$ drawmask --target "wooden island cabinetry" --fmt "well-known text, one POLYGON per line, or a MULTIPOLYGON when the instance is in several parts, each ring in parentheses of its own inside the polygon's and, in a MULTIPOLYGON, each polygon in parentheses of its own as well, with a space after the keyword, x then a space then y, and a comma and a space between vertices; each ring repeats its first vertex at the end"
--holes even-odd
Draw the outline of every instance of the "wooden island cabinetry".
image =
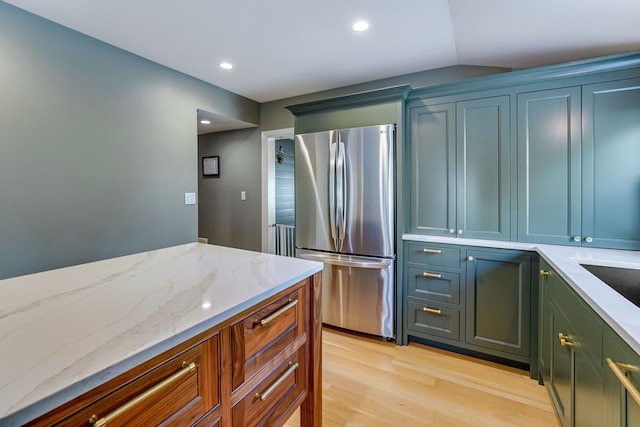
POLYGON ((321 274, 317 273, 277 295, 241 313, 218 327, 213 328, 191 339, 96 388, 28 424, 32 426, 123 426, 127 425, 268 426, 282 425, 297 408, 302 405, 301 426, 321 426, 321 415, 319 403, 320 378, 310 374, 320 371, 313 366, 320 363, 319 345, 312 341, 320 339, 319 318, 314 317, 321 278, 321 274))

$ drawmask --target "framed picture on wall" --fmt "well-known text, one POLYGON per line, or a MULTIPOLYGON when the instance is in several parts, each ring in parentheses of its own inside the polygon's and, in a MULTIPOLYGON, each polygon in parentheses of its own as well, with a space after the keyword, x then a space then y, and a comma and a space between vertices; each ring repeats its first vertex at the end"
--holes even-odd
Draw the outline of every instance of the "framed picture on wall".
POLYGON ((208 157, 202 157, 202 170, 203 176, 215 177, 219 177, 220 173, 219 168, 219 156, 212 156, 208 157))

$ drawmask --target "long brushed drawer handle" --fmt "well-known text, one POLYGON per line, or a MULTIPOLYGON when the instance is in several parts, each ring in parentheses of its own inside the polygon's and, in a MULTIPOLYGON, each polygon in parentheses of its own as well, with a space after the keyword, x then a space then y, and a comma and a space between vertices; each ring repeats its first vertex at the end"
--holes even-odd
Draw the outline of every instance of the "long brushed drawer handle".
POLYGON ((627 371, 639 373, 640 369, 636 366, 618 363, 610 358, 606 358, 607 363, 614 374, 619 380, 638 405, 640 406, 640 393, 627 377, 622 370, 623 369, 627 370, 627 371))
POLYGON ((439 249, 435 249, 425 248, 424 247, 423 252, 426 253, 441 254, 442 252, 443 251, 439 249))
POLYGON ((195 362, 189 364, 186 362, 182 362, 182 369, 154 386, 126 403, 121 406, 102 418, 98 418, 95 414, 90 417, 89 422, 92 425, 96 427, 102 427, 113 421, 115 419, 139 404, 168 387, 182 378, 195 370, 197 366, 195 362))
POLYGON ((290 367, 266 390, 262 393, 256 393, 256 398, 260 398, 262 401, 266 400, 271 393, 280 386, 280 384, 286 380, 299 366, 299 362, 289 362, 290 367))
POLYGON ((264 326, 278 317, 291 308, 298 304, 299 300, 295 299, 296 300, 289 300, 289 303, 279 309, 273 313, 262 320, 258 319, 254 320, 256 324, 260 324, 260 326, 264 326))
POLYGON ((428 307, 423 307, 423 311, 426 312, 434 314, 441 315, 442 313, 441 309, 437 309, 428 307))
POLYGON ((424 277, 432 278, 441 279, 441 274, 437 274, 433 273, 423 272, 422 275, 424 277))

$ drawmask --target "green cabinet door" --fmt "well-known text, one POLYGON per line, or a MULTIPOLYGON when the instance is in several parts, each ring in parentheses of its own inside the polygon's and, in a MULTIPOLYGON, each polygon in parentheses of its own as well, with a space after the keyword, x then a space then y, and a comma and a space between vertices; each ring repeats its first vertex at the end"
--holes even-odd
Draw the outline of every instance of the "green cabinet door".
POLYGON ((488 251, 467 249, 466 321, 466 343, 504 353, 526 357, 530 356, 531 332, 531 271, 532 259, 531 255, 514 251, 488 251))
POLYGON ((582 238, 584 243, 594 247, 629 249, 640 250, 640 167, 638 166, 640 157, 640 79, 631 79, 583 86, 583 166, 582 238))
POLYGON ((509 100, 509 96, 501 96, 458 102, 456 107, 457 145, 457 210, 456 233, 460 237, 499 240, 510 240, 510 188, 511 182, 509 100))
POLYGON ((580 341, 571 351, 575 351, 573 372, 574 378, 574 411, 573 415, 574 423, 573 425, 577 427, 601 427, 605 425, 605 416, 606 403, 604 398, 604 385, 603 372, 601 364, 601 360, 594 360, 588 353, 586 349, 580 346, 580 341))
POLYGON ((559 89, 517 94, 518 182, 518 241, 581 246, 581 90, 579 86, 559 89))
POLYGON ((456 169, 455 142, 455 103, 436 105, 424 105, 419 102, 414 104, 409 108, 410 126, 411 156, 411 211, 410 226, 412 232, 417 233, 436 235, 450 235, 450 229, 455 226, 455 173, 456 169))
POLYGON ((540 264, 541 268, 541 293, 544 297, 542 304, 541 341, 541 372, 544 383, 547 388, 558 419, 562 426, 607 426, 607 403, 605 396, 604 371, 602 366, 603 342, 603 322, 543 259, 540 264))
POLYGON ((606 400, 608 406, 607 415, 607 425, 629 427, 640 427, 640 403, 636 402, 620 380, 614 373, 615 366, 609 366, 613 363, 620 368, 619 373, 628 379, 630 386, 640 391, 640 356, 636 353, 611 329, 607 328, 605 335, 604 353, 605 357, 605 374, 606 400))
POLYGON ((548 329, 543 332, 544 339, 548 341, 549 347, 548 361, 549 377, 544 383, 547 388, 558 419, 563 427, 568 427, 572 425, 572 370, 574 353, 569 346, 563 344, 558 338, 560 333, 567 335, 571 329, 567 320, 555 306, 551 301, 545 306, 546 310, 544 314, 548 329))
POLYGON ((411 211, 410 216, 411 232, 424 234, 498 240, 510 240, 510 189, 511 181, 510 152, 509 95, 458 102, 432 105, 415 102, 409 106, 411 153, 411 211))

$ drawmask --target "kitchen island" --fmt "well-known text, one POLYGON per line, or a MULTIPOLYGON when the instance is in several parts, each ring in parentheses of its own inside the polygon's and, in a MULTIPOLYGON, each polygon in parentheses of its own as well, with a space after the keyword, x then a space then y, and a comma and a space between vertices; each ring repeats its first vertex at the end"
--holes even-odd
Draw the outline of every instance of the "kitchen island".
MULTIPOLYGON (((321 425, 321 352, 320 293, 322 264, 303 260, 197 243, 183 245, 9 279, 0 282, 0 426, 16 426, 35 421, 46 425, 66 419, 105 400, 117 389, 124 396, 106 406, 109 415, 150 387, 174 378, 178 382, 191 381, 197 384, 192 404, 200 407, 201 415, 191 415, 193 421, 206 420, 206 425, 231 425, 243 417, 268 416, 279 422, 301 404, 302 425, 321 425), (290 365, 286 372, 291 379, 283 382, 296 396, 274 391, 272 399, 288 399, 282 414, 246 401, 253 388, 269 388, 286 375, 277 370, 290 365), (201 366, 185 360, 186 366, 176 374, 164 364, 174 358, 179 362, 183 355, 201 361, 201 366), (209 377, 218 379, 217 384, 207 384, 209 377), (140 381, 148 383, 144 388, 134 384, 140 381)), ((105 414, 98 414, 92 422, 99 426, 105 414)), ((269 403, 265 392, 259 402, 263 406, 269 403)))

